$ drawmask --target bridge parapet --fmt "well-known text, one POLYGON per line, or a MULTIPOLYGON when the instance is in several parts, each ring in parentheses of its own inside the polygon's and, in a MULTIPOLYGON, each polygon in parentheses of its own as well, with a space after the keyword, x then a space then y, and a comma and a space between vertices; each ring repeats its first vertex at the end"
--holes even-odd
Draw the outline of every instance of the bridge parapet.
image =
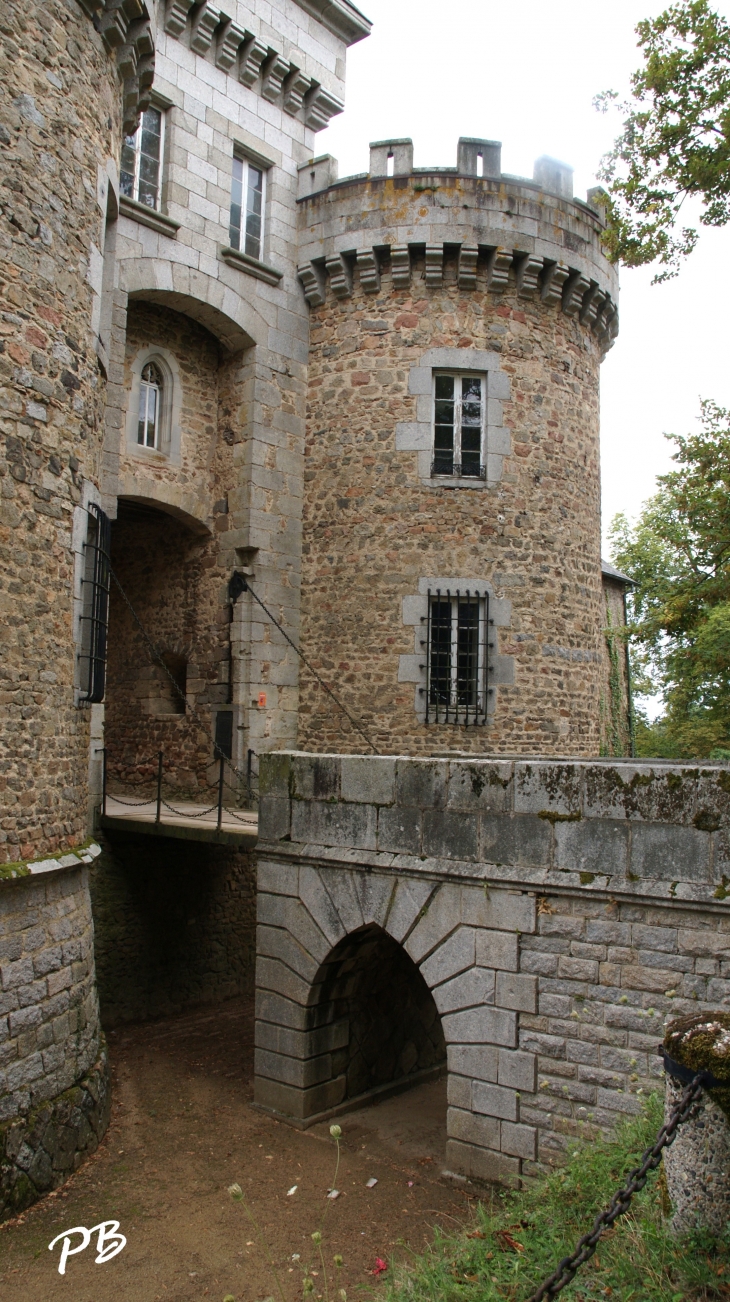
POLYGON ((642 1094, 654 1089, 661 1070, 656 1050, 665 1017, 730 1003, 729 774, 727 767, 640 762, 330 756, 292 753, 266 755, 261 770, 256 1095, 259 1104, 300 1126, 448 1067, 447 1166, 462 1175, 510 1182, 560 1161, 572 1135, 610 1129, 621 1115, 640 1111, 642 1094), (384 965, 394 975, 375 1006, 369 992, 384 965), (439 1016, 442 1038, 432 1029, 426 990, 439 1016), (399 947, 409 958, 413 979, 395 957, 399 947), (409 1008, 396 1027, 391 1004, 409 1008), (381 1061, 372 1043, 381 1022, 381 1061))

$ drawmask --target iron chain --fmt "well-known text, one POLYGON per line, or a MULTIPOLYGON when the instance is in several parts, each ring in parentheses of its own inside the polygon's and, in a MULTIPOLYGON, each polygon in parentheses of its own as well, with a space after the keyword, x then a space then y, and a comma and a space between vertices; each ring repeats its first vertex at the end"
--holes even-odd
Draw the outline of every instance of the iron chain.
POLYGON ((592 1230, 582 1238, 571 1255, 561 1260, 556 1269, 530 1297, 529 1302, 541 1302, 545 1299, 555 1298, 574 1278, 578 1270, 595 1252, 600 1238, 604 1231, 629 1209, 633 1196, 644 1188, 650 1171, 655 1170, 660 1163, 663 1150, 673 1142, 679 1127, 691 1117, 696 1103, 701 1095, 707 1073, 701 1072, 689 1083, 672 1111, 668 1120, 662 1127, 653 1146, 644 1152, 641 1165, 631 1172, 627 1184, 614 1195, 610 1204, 596 1219, 592 1230))

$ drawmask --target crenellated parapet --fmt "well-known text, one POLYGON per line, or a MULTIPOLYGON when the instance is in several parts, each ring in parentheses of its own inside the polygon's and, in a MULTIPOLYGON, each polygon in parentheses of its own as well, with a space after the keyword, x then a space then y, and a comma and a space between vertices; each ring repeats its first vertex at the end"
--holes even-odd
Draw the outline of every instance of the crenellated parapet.
POLYGON ((300 279, 310 306, 322 306, 329 296, 348 298, 357 282, 365 293, 380 294, 382 277, 389 276, 393 289, 409 289, 417 261, 427 288, 438 289, 444 284, 445 267, 455 265, 458 288, 467 292, 480 288, 496 296, 511 290, 517 297, 555 307, 592 330, 604 352, 618 335, 618 274, 606 257, 601 243, 605 222, 601 190, 591 190, 586 203, 572 197, 572 169, 546 157, 537 160, 532 181, 502 174, 499 142, 461 138, 456 168, 414 168, 411 140, 382 141, 372 145, 369 173, 338 180, 336 160, 325 156, 300 166, 300 279))

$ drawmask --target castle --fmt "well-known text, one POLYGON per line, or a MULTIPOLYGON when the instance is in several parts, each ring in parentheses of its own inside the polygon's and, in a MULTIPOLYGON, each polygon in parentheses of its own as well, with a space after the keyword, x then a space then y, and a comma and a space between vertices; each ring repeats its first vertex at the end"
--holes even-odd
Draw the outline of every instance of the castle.
MULTIPOLYGON (((2 254, 0 289, 3 460, 0 465, 4 629, 0 852, 7 865, 0 908, 0 1123, 15 1123, 84 1080, 98 1132, 106 1116, 87 871, 82 861, 100 798, 102 754, 112 776, 133 781, 164 750, 178 790, 202 789, 221 753, 240 771, 249 752, 374 750, 385 756, 629 754, 630 701, 623 649, 606 632, 623 624, 624 579, 600 562, 598 371, 617 333, 617 274, 602 252, 602 192, 574 199, 571 168, 542 156, 530 180, 503 174, 497 141, 460 138, 455 166, 414 169, 410 139, 373 143, 368 174, 339 179, 334 158, 316 155, 316 134, 344 105, 345 52, 371 28, 350 0, 231 0, 225 11, 205 0, 31 0, 8 5, 0 107, 2 254), (335 687, 345 710, 335 707, 320 681, 335 687)), ((13 1166, 8 1206, 30 1196, 13 1166)))

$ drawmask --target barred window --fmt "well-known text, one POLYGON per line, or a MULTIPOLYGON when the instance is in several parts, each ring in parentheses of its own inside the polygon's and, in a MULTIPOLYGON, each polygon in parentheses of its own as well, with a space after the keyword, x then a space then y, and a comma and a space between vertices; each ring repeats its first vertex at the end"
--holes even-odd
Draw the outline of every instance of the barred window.
POLYGON ((88 505, 87 532, 83 550, 83 571, 81 583, 80 650, 78 656, 79 664, 80 702, 88 704, 98 703, 104 700, 107 650, 107 635, 110 577, 110 521, 104 512, 94 503, 88 505))
POLYGON ((487 719, 489 656, 489 597, 470 592, 429 590, 426 641, 427 676, 426 697, 426 722, 461 723, 467 725, 484 725, 487 719))
POLYGON ((161 443, 161 424, 164 383, 161 369, 153 362, 149 362, 143 368, 140 381, 137 441, 139 445, 159 450, 161 443))
POLYGON ((234 156, 230 216, 230 246, 258 260, 262 259, 263 245, 263 224, 265 181, 265 171, 244 159, 234 156))
POLYGON ((479 478, 486 478, 486 463, 484 451, 485 380, 482 376, 437 373, 434 377, 434 427, 432 476, 445 476, 479 478))
POLYGON ((158 211, 161 205, 161 173, 164 139, 164 114, 158 109, 150 108, 144 112, 138 130, 131 136, 126 136, 122 150, 120 174, 120 193, 158 211))

